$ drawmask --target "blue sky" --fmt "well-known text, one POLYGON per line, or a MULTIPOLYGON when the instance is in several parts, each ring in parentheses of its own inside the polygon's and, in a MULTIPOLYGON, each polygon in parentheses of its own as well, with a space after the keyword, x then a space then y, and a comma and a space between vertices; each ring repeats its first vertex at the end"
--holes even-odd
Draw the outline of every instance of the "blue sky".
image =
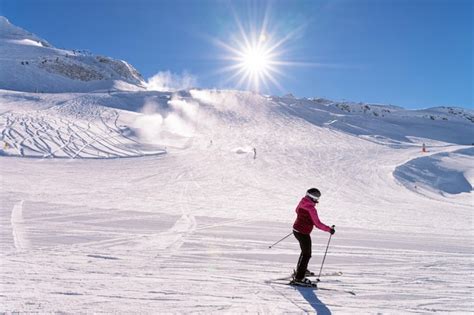
POLYGON ((268 32, 274 41, 289 36, 277 49, 279 61, 293 63, 277 67, 281 74, 275 75, 280 87, 270 83, 268 88, 262 88, 262 92, 279 95, 291 92, 300 97, 324 97, 332 99, 392 104, 410 108, 450 105, 473 108, 473 0, 340 0, 276 1, 138 0, 0 0, 0 14, 5 16, 13 23, 34 33, 60 48, 87 49, 96 54, 101 54, 129 61, 147 78, 160 71, 170 71, 177 74, 188 73, 196 77, 198 87, 238 88, 236 80, 228 80, 232 73, 219 71, 233 62, 225 59, 230 53, 215 42, 230 44, 239 33, 236 21, 240 21, 246 31, 261 26, 266 17, 268 32))

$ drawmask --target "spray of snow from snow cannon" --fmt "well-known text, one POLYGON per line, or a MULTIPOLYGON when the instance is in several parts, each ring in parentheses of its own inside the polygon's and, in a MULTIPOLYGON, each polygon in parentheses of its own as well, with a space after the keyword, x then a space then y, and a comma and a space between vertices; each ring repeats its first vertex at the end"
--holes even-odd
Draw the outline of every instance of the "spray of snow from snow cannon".
POLYGON ((154 143, 158 142, 160 134, 162 130, 164 121, 163 116, 159 113, 157 104, 151 100, 147 100, 143 106, 141 111, 141 115, 135 120, 134 127, 137 129, 139 137, 146 143, 154 143))
POLYGON ((171 100, 167 101, 166 104, 159 104, 154 100, 150 99, 146 101, 141 111, 141 115, 135 121, 134 126, 137 130, 139 136, 143 142, 158 145, 174 145, 185 142, 190 138, 194 136, 199 108, 197 103, 184 100, 177 96, 173 96, 171 100))
POLYGON ((184 71, 181 75, 167 71, 161 71, 156 74, 148 79, 146 84, 146 88, 151 91, 172 92, 189 89, 196 85, 197 82, 196 77, 184 71))

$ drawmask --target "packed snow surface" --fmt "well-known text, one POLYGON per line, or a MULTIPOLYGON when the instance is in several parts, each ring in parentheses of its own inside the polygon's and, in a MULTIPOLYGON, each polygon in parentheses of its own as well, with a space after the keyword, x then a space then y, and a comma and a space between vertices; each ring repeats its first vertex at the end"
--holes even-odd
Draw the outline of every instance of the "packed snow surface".
MULTIPOLYGON (((10 79, 0 76, 0 160, 1 166, 0 313, 245 313, 391 313, 470 313, 474 309, 473 286, 473 212, 474 151, 474 112, 462 108, 442 107, 413 111, 394 106, 268 96, 247 92, 192 89, 173 93, 146 91, 126 75, 117 89, 85 89, 108 81, 83 81, 74 70, 79 65, 95 71, 90 56, 75 56, 64 72, 55 66, 45 69, 35 63, 33 69, 10 79), (292 235, 270 249, 272 244, 291 233, 297 203, 309 187, 318 187, 323 194, 318 209, 320 220, 337 228, 331 241, 318 290, 291 287, 278 278, 290 276, 300 255, 298 243, 292 235), (58 83, 58 89, 34 93, 35 74, 46 83, 58 83)), ((1 19, 2 62, 14 68, 30 66, 13 61, 13 48, 24 54, 49 48, 59 58, 64 53, 31 34, 1 19)), ((317 230, 312 232, 313 254, 309 268, 318 274, 330 234, 317 230)), ((115 62, 108 69, 117 70, 115 62)))
MULTIPOLYGON (((392 116, 389 124, 382 119, 357 114, 360 128, 367 127, 366 120, 378 119, 379 133, 361 135, 346 130, 347 125, 356 130, 357 118, 338 112, 338 124, 326 124, 333 116, 331 107, 326 113, 319 111, 305 119, 292 114, 308 106, 297 107, 282 100, 244 92, 193 90, 179 93, 139 92, 52 94, 1 92, 2 176, 2 266, 1 289, 2 311, 53 312, 192 312, 211 313, 258 312, 262 313, 347 312, 372 313, 467 312, 472 309, 472 148, 465 144, 472 134, 470 120, 434 121, 408 113, 397 122, 392 116), (295 206, 306 189, 317 186, 324 193, 318 209, 323 222, 337 226, 325 264, 320 290, 298 289, 269 281, 290 275, 299 255, 298 244, 292 236, 270 250, 269 245, 291 232, 295 206), (438 136, 431 139, 415 133, 396 134, 389 129, 410 128, 409 118, 417 121, 438 136), (427 144, 428 152, 421 152, 422 142, 427 144), (457 139, 456 143, 444 142, 444 138, 457 139), (453 127, 442 134, 444 124, 453 127)), ((329 235, 316 230, 313 234, 313 256, 309 267, 317 273, 329 235)))

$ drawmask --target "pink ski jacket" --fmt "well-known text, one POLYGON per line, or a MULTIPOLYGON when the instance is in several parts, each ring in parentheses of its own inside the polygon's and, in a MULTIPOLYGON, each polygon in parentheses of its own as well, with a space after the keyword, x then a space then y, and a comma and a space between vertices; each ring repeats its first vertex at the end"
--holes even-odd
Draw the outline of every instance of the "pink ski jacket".
POLYGON ((329 232, 332 231, 330 227, 322 223, 319 218, 315 207, 315 203, 308 197, 303 197, 296 209, 297 217, 293 225, 293 229, 303 234, 310 234, 312 231, 314 226, 321 230, 329 232))

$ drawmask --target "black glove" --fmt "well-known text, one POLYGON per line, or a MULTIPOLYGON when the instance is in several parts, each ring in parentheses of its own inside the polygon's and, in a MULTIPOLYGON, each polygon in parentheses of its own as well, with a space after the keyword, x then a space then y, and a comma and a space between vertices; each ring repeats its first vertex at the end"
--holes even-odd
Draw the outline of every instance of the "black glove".
POLYGON ((335 229, 333 228, 331 228, 330 233, 332 236, 335 232, 335 229))

